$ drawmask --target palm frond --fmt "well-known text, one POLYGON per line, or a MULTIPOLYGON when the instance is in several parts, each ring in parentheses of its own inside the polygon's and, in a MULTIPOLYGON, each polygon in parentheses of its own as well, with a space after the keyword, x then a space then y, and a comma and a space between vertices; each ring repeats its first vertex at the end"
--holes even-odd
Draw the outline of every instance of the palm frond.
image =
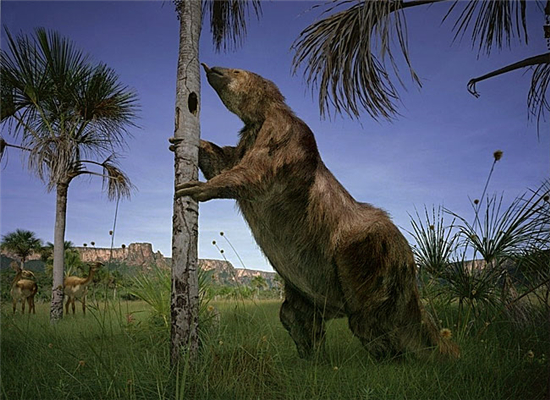
MULTIPOLYGON (((131 279, 131 284, 130 293, 149 304, 152 309, 152 314, 153 320, 158 319, 162 321, 162 326, 169 327, 170 307, 171 277, 171 270, 152 265, 151 267, 152 271, 145 274, 138 274, 131 279)), ((212 285, 211 277, 212 273, 199 267, 197 271, 199 290, 199 310, 200 330, 204 333, 213 322, 212 319, 213 315, 208 306, 213 296, 210 290, 212 285)))
POLYGON ((130 198, 131 192, 135 189, 128 176, 117 166, 113 155, 106 160, 101 164, 104 170, 104 176, 103 185, 107 190, 108 198, 111 200, 123 198, 130 198))
POLYGON ((47 31, 43 28, 38 28, 35 32, 36 47, 45 65, 45 71, 51 91, 50 95, 43 99, 48 103, 50 111, 56 109, 56 114, 61 114, 73 108, 74 100, 71 96, 77 92, 78 85, 93 69, 89 56, 85 54, 75 46, 73 42, 68 38, 60 36, 58 32, 54 31, 47 31))
POLYGON ((67 152, 67 147, 60 138, 43 135, 37 138, 32 138, 32 140, 26 140, 25 143, 30 149, 27 159, 29 170, 34 172, 38 177, 46 183, 48 192, 53 190, 61 179, 67 175, 67 171, 71 168, 73 158, 70 152, 67 152))
POLYGON ((261 15, 261 5, 260 0, 207 0, 203 2, 203 10, 210 16, 210 27, 213 43, 217 51, 224 50, 224 51, 239 47, 247 32, 247 18, 250 13, 251 9, 258 19, 261 15))
POLYGON ((155 265, 152 265, 153 272, 148 274, 139 274, 132 278, 132 286, 130 290, 131 294, 146 302, 151 306, 154 318, 160 319, 165 327, 169 327, 170 309, 170 294, 171 284, 170 275, 171 273, 169 269, 162 269, 155 265))
POLYGON ((35 104, 51 90, 51 85, 47 84, 46 64, 43 56, 38 49, 35 42, 26 36, 17 36, 15 39, 5 27, 5 33, 8 44, 9 53, 0 49, 0 78, 2 82, 1 97, 2 95, 1 104, 2 108, 1 117, 2 122, 11 117, 19 110, 31 107, 35 104))
POLYGON ((376 119, 382 118, 391 119, 397 112, 396 103, 399 97, 397 90, 392 82, 386 63, 388 59, 396 77, 402 84, 391 44, 395 36, 413 81, 420 86, 420 82, 411 65, 408 54, 406 24, 401 1, 388 0, 380 1, 350 1, 341 2, 327 9, 324 14, 333 13, 306 28, 292 46, 295 51, 293 66, 294 74, 303 65, 303 74, 308 85, 319 90, 319 104, 321 115, 325 116, 331 107, 339 114, 345 113, 352 117, 358 117, 363 110, 376 119), (351 3, 351 7, 342 11, 335 12, 336 8, 351 3))
POLYGON ((462 8, 455 22, 453 28, 455 31, 455 41, 459 36, 463 37, 467 31, 471 29, 471 36, 472 46, 477 46, 479 53, 485 52, 488 56, 495 45, 499 49, 505 46, 510 47, 511 39, 516 37, 521 41, 528 42, 526 15, 526 0, 504 0, 492 1, 480 0, 462 1, 456 0, 445 15, 444 20, 450 17, 453 12, 458 12, 459 4, 462 8))
POLYGON ((541 121, 545 121, 545 117, 547 113, 550 113, 550 103, 547 98, 548 90, 550 83, 550 53, 547 54, 548 61, 545 63, 540 63, 534 68, 527 100, 529 115, 531 119, 536 119, 537 128, 540 128, 541 121))
POLYGON ((74 106, 74 111, 79 120, 86 123, 92 122, 99 135, 105 135, 109 142, 119 145, 124 144, 123 133, 128 134, 127 127, 135 125, 133 121, 139 108, 137 104, 137 94, 128 87, 120 84, 118 76, 114 71, 103 64, 98 64, 85 78, 80 80, 77 92, 78 97, 74 106))

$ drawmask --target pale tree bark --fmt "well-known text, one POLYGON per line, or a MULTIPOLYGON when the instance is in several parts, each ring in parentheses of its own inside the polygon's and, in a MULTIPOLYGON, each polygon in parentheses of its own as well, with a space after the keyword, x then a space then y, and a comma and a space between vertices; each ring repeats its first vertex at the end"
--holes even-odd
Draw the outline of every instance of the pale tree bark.
POLYGON ((50 322, 54 323, 60 320, 63 316, 63 298, 64 262, 64 244, 66 224, 67 199, 69 183, 58 183, 56 190, 56 207, 54 235, 53 273, 53 280, 51 304, 50 315, 50 322))
MULTIPOLYGON (((177 72, 174 147, 175 157, 175 186, 198 178, 198 151, 200 132, 199 116, 200 94, 199 41, 202 19, 202 2, 197 0, 183 0, 177 2, 180 24, 179 41, 179 54, 177 72)), ((188 197, 181 197, 174 201, 173 213, 172 261, 171 307, 171 363, 176 366, 183 351, 187 351, 191 359, 196 355, 198 348, 198 314, 199 304, 197 239, 198 233, 198 203, 188 197)))

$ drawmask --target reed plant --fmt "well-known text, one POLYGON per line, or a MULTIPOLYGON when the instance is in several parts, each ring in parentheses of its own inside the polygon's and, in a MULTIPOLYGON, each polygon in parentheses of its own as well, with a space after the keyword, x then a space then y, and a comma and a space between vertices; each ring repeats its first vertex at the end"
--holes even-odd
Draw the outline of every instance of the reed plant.
POLYGON ((448 209, 434 206, 430 213, 425 207, 423 217, 416 210, 416 217, 411 216, 412 236, 415 241, 413 248, 421 274, 427 275, 428 284, 423 287, 429 303, 433 303, 434 298, 443 299, 449 304, 457 304, 457 328, 461 336, 471 333, 474 326, 484 331, 484 324, 491 323, 496 313, 504 313, 512 323, 525 324, 533 315, 527 308, 526 300, 529 294, 539 296, 537 289, 546 286, 546 301, 550 296, 550 282, 548 275, 548 255, 550 251, 550 180, 543 182, 540 186, 513 199, 509 205, 505 207, 503 195, 486 195, 496 163, 502 158, 502 152, 496 150, 493 162, 480 199, 470 200, 474 213, 472 220, 448 209), (453 221, 447 225, 444 220, 447 214, 453 221))
POLYGON ((417 264, 421 272, 425 272, 431 276, 436 277, 440 276, 448 266, 452 255, 456 249, 457 235, 453 231, 454 220, 448 225, 445 224, 444 217, 445 214, 441 206, 437 207, 433 206, 430 213, 426 207, 424 209, 424 218, 415 210, 416 218, 410 215, 411 224, 413 229, 410 233, 416 241, 416 245, 413 245, 413 250, 417 264))

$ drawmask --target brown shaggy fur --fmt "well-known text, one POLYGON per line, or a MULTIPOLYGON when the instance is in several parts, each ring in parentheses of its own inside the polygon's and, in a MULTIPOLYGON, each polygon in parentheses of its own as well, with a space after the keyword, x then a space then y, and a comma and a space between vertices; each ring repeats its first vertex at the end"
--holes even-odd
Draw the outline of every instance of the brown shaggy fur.
POLYGON ((248 71, 215 67, 211 69, 204 65, 208 80, 228 109, 240 117, 244 124, 238 146, 221 148, 212 143, 201 140, 199 152, 199 165, 208 182, 193 181, 176 187, 176 196, 191 196, 199 202, 217 198, 235 198, 259 246, 285 282, 285 300, 280 311, 281 321, 295 342, 300 356, 307 357, 324 341, 324 320, 347 315, 350 329, 374 356, 392 356, 437 345, 442 353, 458 355, 458 348, 452 342, 442 339, 436 326, 422 309, 416 282, 416 270, 412 252, 406 240, 384 211, 353 199, 322 162, 313 134, 307 125, 295 115, 285 103, 284 98, 274 83, 248 71))

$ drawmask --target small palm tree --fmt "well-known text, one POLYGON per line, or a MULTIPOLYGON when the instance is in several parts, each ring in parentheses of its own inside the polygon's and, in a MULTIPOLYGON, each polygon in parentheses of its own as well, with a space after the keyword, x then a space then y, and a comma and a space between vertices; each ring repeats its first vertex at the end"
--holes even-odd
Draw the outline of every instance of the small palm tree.
POLYGON ((2 138, 0 148, 15 147, 26 152, 29 169, 45 182, 48 190, 56 190, 56 219, 54 235, 54 256, 51 322, 61 319, 63 312, 63 295, 64 245, 68 188, 73 179, 82 175, 93 175, 102 177, 109 199, 129 197, 132 186, 128 178, 116 165, 116 150, 125 144, 125 137, 137 111, 136 96, 130 89, 120 84, 114 71, 103 64, 95 64, 68 39, 39 27, 32 36, 20 35, 14 38, 6 28, 7 50, 0 51, 1 107, 1 122, 9 128, 9 134, 19 140, 19 144, 8 143, 2 138))
MULTIPOLYGON (((70 276, 79 273, 85 272, 85 265, 81 260, 79 252, 71 241, 64 241, 64 276, 70 276)), ((41 257, 42 261, 46 264, 45 270, 47 275, 52 278, 53 274, 53 265, 54 243, 48 242, 45 246, 40 249, 41 257)))
POLYGON ((18 229, 15 231, 2 236, 2 240, 0 244, 1 249, 12 253, 20 258, 21 266, 22 270, 26 261, 31 254, 40 250, 42 246, 42 242, 41 239, 37 238, 34 232, 26 230, 18 229))
POLYGON ((259 294, 261 290, 262 290, 268 286, 267 283, 266 279, 260 275, 256 275, 251 281, 251 284, 255 291, 256 298, 259 298, 259 294))

